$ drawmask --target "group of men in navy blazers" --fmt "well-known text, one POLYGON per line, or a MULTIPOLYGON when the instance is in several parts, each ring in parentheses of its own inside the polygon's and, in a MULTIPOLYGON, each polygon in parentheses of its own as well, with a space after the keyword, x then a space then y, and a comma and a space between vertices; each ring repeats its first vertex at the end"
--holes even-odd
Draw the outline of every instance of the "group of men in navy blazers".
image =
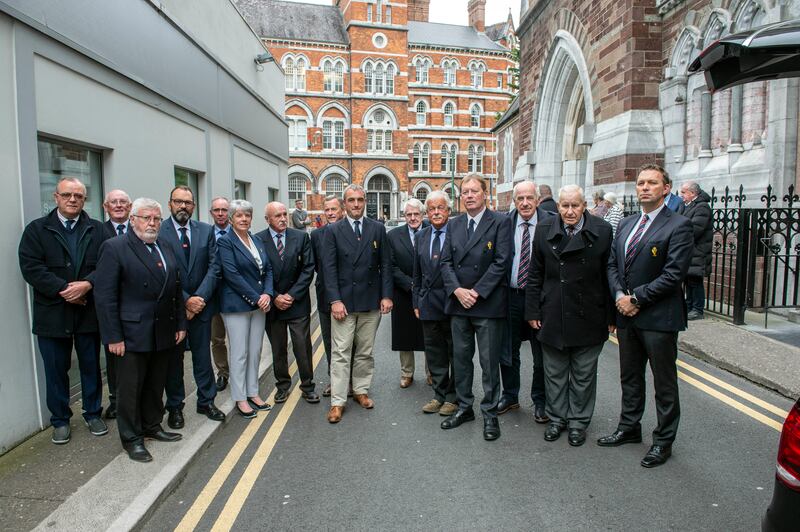
MULTIPOLYGON (((555 215, 538 208, 536 188, 530 181, 516 184, 511 214, 487 209, 487 181, 475 174, 462 178, 459 191, 465 213, 451 219, 450 197, 438 190, 428 195, 424 207, 414 199, 403 206, 408 224, 390 231, 365 215, 366 195, 361 185, 349 184, 341 195, 324 198, 326 226, 311 233, 287 228, 287 207, 275 201, 266 206, 267 229, 257 235, 265 244, 275 277, 275 302, 266 327, 273 354, 277 398, 289 396, 288 341, 291 337, 305 399, 316 403, 310 335, 310 286, 316 272, 317 305, 330 376, 328 422, 340 423, 349 397, 366 410, 376 405, 370 394, 374 365, 373 347, 381 315, 397 311, 393 333, 410 337, 407 352, 423 348, 434 395, 422 411, 445 416, 440 428, 450 430, 475 419, 473 391, 475 346, 481 371, 483 435, 489 442, 500 437, 499 415, 519 407, 521 342, 529 339, 535 359, 531 394, 536 422, 549 423, 545 439, 552 442, 571 421, 573 407, 584 415, 593 408, 592 386, 574 391, 569 379, 594 367, 590 361, 568 377, 549 375, 556 355, 581 357, 585 349, 569 350, 582 331, 568 330, 567 314, 585 318, 585 308, 566 308, 571 299, 596 302, 594 322, 617 332, 620 348, 622 411, 616 431, 597 440, 602 447, 641 442, 641 421, 645 399, 644 369, 649 362, 654 378, 658 422, 643 467, 662 465, 670 457, 680 415, 676 364, 678 332, 687 326, 682 289, 693 246, 689 221, 663 207, 672 185, 665 170, 656 164, 641 167, 636 185, 642 212, 622 220, 613 245, 603 223, 586 212, 582 189, 571 185, 560 191, 555 215), (586 288, 580 268, 604 263, 608 276, 586 288), (547 398, 546 390, 567 386, 578 397, 547 398), (560 305, 545 300, 547 294, 559 293, 560 305), (410 300, 398 308, 396 302, 405 296, 410 300)), ((177 186, 170 193, 167 219, 156 201, 141 197, 134 202, 121 190, 110 191, 103 204, 110 219, 102 226, 83 211, 87 188, 77 179, 66 178, 57 184, 55 210, 27 226, 20 243, 20 269, 34 291, 33 326, 44 362, 55 443, 69 442, 68 358, 74 345, 81 365, 84 419, 94 435, 108 432, 100 417, 99 343, 105 343, 111 404, 106 413, 117 417, 124 448, 134 460, 149 461, 143 438, 174 442, 182 437, 161 427, 165 407, 171 430, 184 425, 183 353, 189 347, 197 390, 197 412, 219 422, 226 418, 214 403, 221 379, 215 378, 210 348, 212 323, 218 311, 215 294, 221 273, 216 260, 216 241, 230 231, 222 216, 214 216, 214 226, 194 220, 195 198, 189 187, 177 186)), ((216 197, 211 205, 222 211, 228 200, 216 197)))

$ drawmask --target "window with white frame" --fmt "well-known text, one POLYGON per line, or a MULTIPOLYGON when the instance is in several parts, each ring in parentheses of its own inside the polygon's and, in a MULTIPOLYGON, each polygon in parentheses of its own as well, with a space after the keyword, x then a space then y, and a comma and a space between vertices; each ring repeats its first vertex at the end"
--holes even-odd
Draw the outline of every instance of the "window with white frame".
POLYGON ((382 20, 383 0, 377 0, 376 4, 376 22, 381 24, 382 20))
POLYGON ((481 122, 481 107, 476 103, 471 106, 470 111, 470 123, 471 127, 476 128, 480 128, 481 122))
POLYGON ((384 92, 384 66, 382 63, 378 63, 375 67, 375 72, 373 84, 375 91, 375 93, 380 94, 384 92))
POLYGON ((426 200, 429 192, 427 188, 423 187, 421 187, 416 191, 415 195, 416 199, 424 203, 426 200))
POLYGON ((395 68, 393 64, 389 64, 386 68, 385 91, 386 94, 394 94, 394 86, 395 68))
POLYGON ((364 63, 363 67, 365 83, 365 93, 382 95, 383 94, 388 95, 394 94, 395 82, 395 77, 397 73, 397 69, 393 63, 386 63, 379 61, 368 60, 364 63))
POLYGON ((333 92, 333 64, 331 60, 327 59, 328 60, 323 61, 323 74, 324 86, 323 88, 325 92, 333 92))
POLYGON ((289 127, 289 148, 293 151, 305 151, 308 149, 307 134, 307 121, 302 119, 288 119, 289 127))
POLYGON ((289 57, 284 60, 283 65, 285 76, 285 90, 294 90, 294 57, 289 57))
POLYGON ((392 13, 391 6, 387 5, 385 11, 385 23, 388 24, 392 24, 392 13))
POLYGON ((339 60, 334 66, 334 91, 338 93, 343 92, 344 70, 344 64, 339 60))
POLYGON ((444 84, 448 86, 456 86, 456 80, 457 64, 455 60, 445 60, 442 65, 444 73, 444 84))
POLYGON ((413 149, 413 155, 412 159, 413 169, 414 172, 418 172, 420 169, 420 164, 421 148, 419 143, 415 143, 413 149))
POLYGON ((344 64, 339 60, 335 61, 331 59, 327 59, 322 62, 323 72, 323 77, 324 83, 323 88, 325 92, 334 92, 339 93, 343 92, 344 64))
POLYGON ((428 83, 428 75, 429 69, 432 64, 431 60, 427 58, 417 58, 414 63, 416 75, 415 79, 417 83, 428 83))
POLYGON ((427 105, 425 101, 419 101, 416 105, 416 125, 426 125, 427 119, 427 105))
POLYGON ((503 77, 502 73, 498 73, 497 76, 497 84, 498 88, 502 89, 503 87, 503 77))
POLYGON ((323 150, 331 150, 333 147, 333 121, 323 121, 323 150))
POLYGON ((305 91, 306 83, 306 70, 308 65, 307 60, 303 57, 294 57, 290 55, 283 59, 283 65, 285 76, 285 89, 289 91, 305 91))
POLYGON ((444 106, 443 110, 444 118, 444 125, 447 127, 453 127, 454 123, 455 105, 451 102, 447 102, 444 106))
POLYGON ((371 62, 367 62, 364 66, 364 73, 365 93, 373 93, 373 66, 371 62))
POLYGON ((426 143, 415 143, 413 150, 413 172, 428 172, 430 167, 429 163, 430 159, 430 145, 426 143))
POLYGON ((288 194, 289 204, 292 205, 297 201, 306 201, 306 180, 304 176, 300 174, 294 174, 289 176, 288 183, 288 194))
POLYGON ((483 83, 483 74, 486 70, 486 66, 482 63, 478 62, 472 62, 469 67, 471 78, 471 86, 474 88, 478 88, 482 87, 483 83))
POLYGON ((333 174, 325 177, 325 191, 326 195, 335 195, 341 198, 345 185, 345 181, 343 177, 339 175, 333 174))
POLYGON ((450 144, 444 143, 441 148, 441 153, 440 166, 441 172, 450 173, 457 171, 457 161, 458 149, 456 144, 450 144))
POLYGON ((468 172, 473 173, 483 173, 483 163, 484 149, 482 146, 478 146, 470 145, 468 149, 468 172))
POLYGON ((334 122, 334 150, 344 150, 344 123, 340 121, 334 122))
POLYGON ((387 112, 380 108, 372 111, 367 118, 366 122, 367 136, 367 151, 370 153, 392 153, 392 131, 394 122, 391 116, 387 112))
POLYGON ((373 7, 371 3, 370 3, 368 4, 367 5, 367 22, 372 22, 373 18, 373 7))

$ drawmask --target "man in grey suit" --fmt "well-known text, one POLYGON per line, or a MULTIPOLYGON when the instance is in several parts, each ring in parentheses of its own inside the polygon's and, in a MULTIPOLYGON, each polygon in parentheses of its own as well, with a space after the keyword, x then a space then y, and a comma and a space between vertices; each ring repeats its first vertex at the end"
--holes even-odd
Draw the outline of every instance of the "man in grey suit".
POLYGON ((678 331, 686 329, 687 319, 683 293, 683 286, 692 256, 693 235, 691 221, 667 208, 664 198, 669 194, 668 173, 659 165, 644 165, 638 174, 636 186, 641 213, 627 217, 620 222, 608 263, 609 288, 616 302, 622 393, 622 409, 617 431, 598 440, 600 447, 642 442, 640 421, 645 408, 645 368, 649 361, 653 376, 658 424, 653 433, 653 444, 641 462, 642 467, 655 467, 663 464, 669 459, 679 423, 680 411, 676 365, 678 331))
MULTIPOLYGON (((172 216, 162 223, 159 232, 160 244, 170 247, 175 256, 179 272, 186 316, 188 333, 187 338, 192 357, 193 374, 197 385, 197 412, 215 421, 223 421, 226 415, 213 404, 217 391, 210 354, 211 318, 216 313, 215 294, 220 275, 219 266, 215 261, 216 245, 213 228, 208 224, 191 219, 195 206, 193 194, 188 186, 177 186, 171 191, 169 205, 172 216)), ((168 426, 178 430, 184 426, 183 410, 185 395, 183 358, 186 345, 181 341, 170 360, 166 384, 166 408, 168 412, 168 426)))

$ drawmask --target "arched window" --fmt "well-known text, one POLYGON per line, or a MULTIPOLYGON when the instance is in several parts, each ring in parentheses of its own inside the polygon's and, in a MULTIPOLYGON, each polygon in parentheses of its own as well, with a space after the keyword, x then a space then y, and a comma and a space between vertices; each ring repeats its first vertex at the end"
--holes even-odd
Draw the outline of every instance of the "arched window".
POLYGON ((423 101, 419 101, 416 105, 416 125, 426 125, 427 119, 427 104, 423 101))
POLYGON ((441 172, 449 173, 456 170, 457 156, 458 150, 456 144, 449 145, 445 143, 441 148, 441 155, 440 164, 441 172))
POLYGON ((394 94, 394 86, 395 68, 393 64, 389 64, 386 68, 386 77, 385 84, 386 94, 394 94))
POLYGON ((413 159, 412 157, 413 164, 413 171, 416 172, 420 171, 420 163, 421 149, 419 144, 415 142, 413 149, 413 159))
POLYGON ((367 3, 367 22, 372 22, 373 16, 373 8, 371 3, 367 3))
POLYGON ((454 114, 455 110, 454 106, 452 102, 447 102, 444 106, 443 112, 444 114, 444 125, 451 128, 454 124, 454 114))
POLYGON ((470 122, 471 127, 475 128, 479 128, 481 124, 481 111, 480 106, 476 103, 471 106, 470 111, 470 122))
POLYGON ((301 57, 302 58, 298 58, 295 64, 295 90, 300 91, 305 91, 306 85, 306 72, 307 64, 305 59, 301 57))
POLYGON ((373 67, 372 63, 368 62, 364 66, 364 75, 365 93, 373 93, 373 67))
POLYGON ((415 195, 416 199, 424 203, 426 201, 428 194, 428 189, 424 187, 420 187, 416 192, 415 195))
POLYGON ((425 58, 419 58, 415 61, 416 83, 428 83, 428 73, 431 63, 429 59, 425 58))
POLYGON ((284 61, 283 67, 285 74, 285 90, 294 90, 294 59, 290 57, 284 61))
POLYGON ((384 92, 384 67, 382 63, 378 63, 375 68, 375 74, 374 85, 375 93, 379 93, 379 94, 384 92))
POLYGON ((483 83, 483 74, 486 69, 485 64, 477 62, 472 62, 469 68, 471 76, 471 84, 473 88, 478 88, 482 87, 483 83))
POLYGON ((479 146, 476 150, 476 154, 475 171, 477 173, 483 173, 483 166, 484 150, 483 146, 479 146))
POLYGON ((394 122, 389 114, 382 109, 379 108, 372 111, 368 116, 366 120, 367 136, 367 151, 370 153, 392 153, 392 132, 394 122))
POLYGON ((385 11, 385 23, 388 24, 392 24, 392 15, 391 6, 387 5, 385 11))
POLYGON ((446 60, 443 62, 444 78, 444 84, 448 86, 456 86, 456 75, 457 63, 453 60, 446 60))
POLYGON ((481 146, 476 146, 470 145, 468 149, 468 172, 473 173, 483 173, 483 164, 484 148, 481 146))
POLYGON ((377 5, 376 14, 377 12, 376 20, 377 24, 382 22, 382 18, 383 4, 382 0, 377 0, 377 5))
POLYGON ((345 186, 345 179, 338 175, 330 175, 325 178, 325 191, 326 195, 335 195, 341 197, 345 186))
POLYGON ((287 119, 289 126, 289 148, 293 151, 304 151, 308 149, 307 136, 307 121, 302 119, 287 119))
POLYGON ((305 177, 299 174, 294 174, 288 177, 288 188, 289 204, 293 205, 295 201, 306 201, 306 181, 305 177))
POLYGON ((373 176, 369 181, 367 189, 370 191, 389 192, 393 191, 391 182, 389 178, 383 175, 373 176))
POLYGON ((331 60, 324 60, 323 63, 324 92, 333 92, 333 66, 331 60))
POLYGON ((474 168, 475 152, 475 148, 472 144, 468 148, 468 165, 467 169, 469 173, 471 173, 475 172, 474 168))
POLYGON ((334 69, 334 91, 338 93, 343 92, 344 64, 340 61, 335 64, 334 69))
POLYGON ((426 143, 422 145, 421 156, 421 165, 420 170, 423 172, 428 172, 430 167, 429 163, 430 157, 430 145, 426 143))

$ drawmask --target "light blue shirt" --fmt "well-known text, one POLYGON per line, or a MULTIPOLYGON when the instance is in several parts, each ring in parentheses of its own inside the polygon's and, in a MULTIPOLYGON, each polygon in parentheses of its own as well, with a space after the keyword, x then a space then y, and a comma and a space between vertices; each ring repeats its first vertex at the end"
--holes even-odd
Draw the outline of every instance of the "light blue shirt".
POLYGON ((187 221, 186 225, 182 226, 177 222, 173 216, 170 217, 175 228, 178 237, 179 243, 182 237, 181 228, 186 228, 186 233, 187 237, 191 242, 191 232, 190 221, 187 221))
MULTIPOLYGON (((440 238, 440 253, 443 248, 446 235, 447 231, 448 224, 447 223, 440 229, 437 230, 442 232, 440 238)), ((433 253, 433 244, 436 234, 437 229, 431 225, 431 239, 429 247, 429 258, 433 253)))
POLYGON ((279 233, 273 230, 271 226, 270 225, 269 229, 273 242, 275 245, 277 250, 278 244, 278 240, 277 235, 279 234, 281 235, 281 239, 283 242, 284 249, 285 249, 286 241, 286 232, 284 231, 283 233, 279 233))
POLYGON ((225 231, 225 235, 226 234, 230 233, 231 229, 230 223, 223 228, 219 228, 215 223, 214 228, 215 240, 218 240, 222 235, 223 237, 222 231, 225 231))
POLYGON ((355 226, 354 222, 358 221, 359 223, 360 221, 359 228, 359 229, 363 237, 364 225, 364 219, 363 215, 359 220, 354 219, 349 216, 347 216, 348 223, 350 224, 351 228, 354 232, 355 234, 355 226))

